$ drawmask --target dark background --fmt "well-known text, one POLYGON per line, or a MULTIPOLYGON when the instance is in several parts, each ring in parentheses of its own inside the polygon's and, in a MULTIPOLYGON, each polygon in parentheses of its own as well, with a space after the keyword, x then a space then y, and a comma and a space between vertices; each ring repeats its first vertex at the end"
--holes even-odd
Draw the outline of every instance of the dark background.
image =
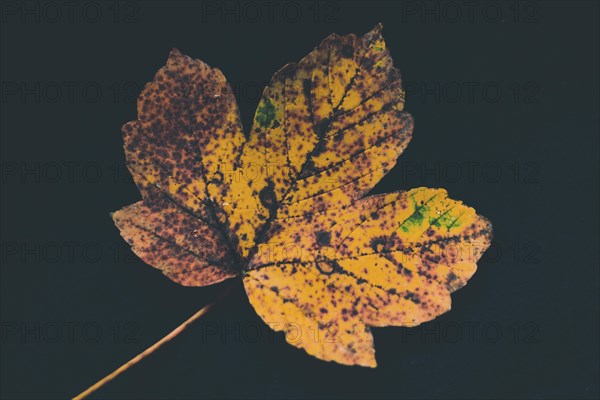
POLYGON ((422 186, 445 187, 453 198, 463 200, 493 221, 496 239, 467 286, 454 294, 452 311, 418 328, 373 329, 379 368, 348 367, 320 361, 285 343, 281 334, 272 334, 251 308, 239 283, 234 295, 167 345, 95 394, 96 398, 133 399, 274 397, 279 398, 530 398, 598 398, 598 212, 599 8, 597 2, 485 2, 470 13, 468 2, 454 2, 453 9, 438 2, 285 2, 269 17, 266 3, 257 1, 251 9, 239 2, 151 1, 116 3, 86 2, 69 14, 67 2, 54 2, 56 10, 38 2, 3 2, 1 29, 1 219, 2 264, 1 271, 1 396, 8 399, 63 398, 75 395, 165 335, 222 291, 226 284, 203 288, 182 288, 134 257, 107 214, 140 199, 125 169, 120 126, 136 117, 135 99, 140 89, 163 64, 173 46, 222 70, 236 91, 245 128, 249 128, 261 89, 275 71, 289 61, 299 60, 331 32, 363 34, 381 20, 386 41, 407 85, 407 107, 416 120, 415 137, 395 168, 376 186, 374 193, 422 186), (234 10, 225 15, 211 14, 214 7, 234 10))

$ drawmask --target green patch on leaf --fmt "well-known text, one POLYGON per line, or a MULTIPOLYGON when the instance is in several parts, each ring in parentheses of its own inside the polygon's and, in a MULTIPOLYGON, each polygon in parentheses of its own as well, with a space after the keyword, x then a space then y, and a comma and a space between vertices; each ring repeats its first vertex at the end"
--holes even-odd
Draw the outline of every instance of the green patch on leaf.
MULTIPOLYGON (((405 232, 409 232, 413 227, 417 226, 421 226, 425 216, 429 214, 430 210, 426 203, 422 204, 417 204, 413 197, 411 197, 415 210, 413 214, 409 217, 400 225, 400 229, 405 232)), ((428 202, 432 200, 430 199, 428 202)))
POLYGON ((257 123, 261 126, 265 128, 270 128, 272 125, 276 115, 274 106, 270 99, 266 98, 261 103, 258 107, 256 113, 255 119, 257 123))
POLYGON ((447 228, 448 230, 452 227, 456 227, 460 226, 459 216, 455 216, 448 211, 447 211, 439 217, 430 222, 432 226, 439 228, 443 226, 447 228))

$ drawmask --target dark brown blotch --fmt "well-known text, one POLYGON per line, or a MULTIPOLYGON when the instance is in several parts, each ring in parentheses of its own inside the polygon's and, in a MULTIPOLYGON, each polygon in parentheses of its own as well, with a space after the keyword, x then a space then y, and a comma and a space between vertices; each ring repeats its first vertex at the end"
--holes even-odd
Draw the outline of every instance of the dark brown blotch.
POLYGON ((315 235, 317 243, 321 246, 327 246, 330 244, 331 238, 331 233, 326 231, 321 230, 321 231, 316 232, 315 235))

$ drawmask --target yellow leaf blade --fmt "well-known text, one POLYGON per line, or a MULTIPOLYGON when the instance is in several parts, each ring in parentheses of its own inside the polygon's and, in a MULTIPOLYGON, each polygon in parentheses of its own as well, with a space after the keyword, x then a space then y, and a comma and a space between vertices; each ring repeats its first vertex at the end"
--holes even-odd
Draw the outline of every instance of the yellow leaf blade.
POLYGON ((263 241, 263 236, 273 219, 283 215, 288 216, 300 215, 318 209, 349 204, 366 193, 392 168, 412 137, 412 120, 409 114, 403 112, 404 99, 399 72, 394 66, 378 27, 362 37, 331 35, 299 62, 288 64, 274 75, 258 106, 250 138, 243 150, 239 166, 243 172, 257 165, 262 173, 259 177, 247 180, 255 199, 249 200, 247 196, 239 197, 231 211, 231 218, 237 220, 247 219, 257 229, 244 231, 245 245, 252 248, 263 241))
POLYGON ((173 50, 165 66, 159 70, 152 81, 146 85, 138 100, 138 119, 123 126, 125 152, 129 169, 145 199, 152 193, 158 193, 204 221, 220 225, 220 229, 235 243, 236 238, 229 230, 227 216, 222 207, 231 197, 231 177, 229 172, 234 170, 235 159, 245 141, 234 96, 222 73, 218 70, 173 50))
POLYGON ((251 272, 244 278, 244 285, 250 301, 259 315, 272 329, 285 332, 287 342, 305 350, 309 354, 326 361, 334 361, 342 364, 375 367, 374 349, 371 331, 359 320, 351 317, 351 310, 345 310, 341 308, 344 303, 344 293, 335 289, 333 283, 314 275, 310 269, 290 264, 286 264, 251 272), (300 275, 305 285, 298 285, 300 275), (343 314, 348 314, 339 318, 343 314))
POLYGON ((321 359, 349 365, 376 366, 370 326, 415 326, 450 310, 452 292, 465 285, 477 268, 476 262, 491 243, 492 232, 490 222, 459 201, 451 200, 443 189, 422 188, 363 198, 392 167, 412 138, 413 120, 404 110, 404 96, 400 74, 394 66, 379 26, 361 37, 331 35, 303 59, 279 70, 265 89, 255 115, 251 134, 244 138, 233 94, 221 71, 173 50, 167 63, 143 91, 138 102, 138 119, 123 126, 127 164, 144 199, 113 214, 114 221, 137 255, 182 285, 201 286, 241 274, 252 306, 271 328, 285 333, 288 342, 321 359))
MULTIPOLYGON (((460 202, 448 198, 446 191, 440 189, 418 188, 410 191, 367 197, 350 206, 329 209, 299 218, 278 219, 267 241, 253 260, 244 280, 246 285, 256 281, 280 297, 292 302, 302 311, 309 310, 314 320, 322 324, 339 325, 342 343, 353 343, 357 331, 341 329, 345 325, 359 322, 368 326, 414 326, 432 319, 450 309, 450 293, 465 284, 476 269, 476 262, 490 243, 492 232, 488 221, 460 202)), ((247 289, 251 303, 264 319, 274 318, 272 307, 253 292, 260 287, 253 283, 251 289, 247 289)), ((293 308, 289 308, 286 318, 294 320, 293 308)), ((272 292, 268 297, 274 301, 272 292)))

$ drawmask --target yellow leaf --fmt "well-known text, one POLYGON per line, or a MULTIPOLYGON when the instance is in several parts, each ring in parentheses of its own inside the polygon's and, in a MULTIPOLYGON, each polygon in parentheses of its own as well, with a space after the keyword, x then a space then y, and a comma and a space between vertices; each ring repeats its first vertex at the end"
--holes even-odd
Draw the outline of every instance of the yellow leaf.
POLYGON ((236 276, 242 277, 251 305, 272 329, 285 332, 287 342, 321 359, 349 365, 376 366, 371 326, 415 326, 450 310, 450 293, 465 285, 476 269, 476 263, 491 242, 491 223, 460 202, 448 198, 444 189, 417 188, 409 191, 364 197, 392 167, 412 138, 413 120, 405 110, 400 73, 394 66, 379 26, 362 37, 331 35, 298 63, 290 63, 277 72, 263 92, 249 137, 244 136, 233 94, 221 71, 173 50, 166 65, 143 90, 138 103, 138 120, 126 124, 123 130, 128 166, 144 199, 113 214, 121 233, 143 260, 162 271, 171 279, 185 286, 203 286, 236 276))

